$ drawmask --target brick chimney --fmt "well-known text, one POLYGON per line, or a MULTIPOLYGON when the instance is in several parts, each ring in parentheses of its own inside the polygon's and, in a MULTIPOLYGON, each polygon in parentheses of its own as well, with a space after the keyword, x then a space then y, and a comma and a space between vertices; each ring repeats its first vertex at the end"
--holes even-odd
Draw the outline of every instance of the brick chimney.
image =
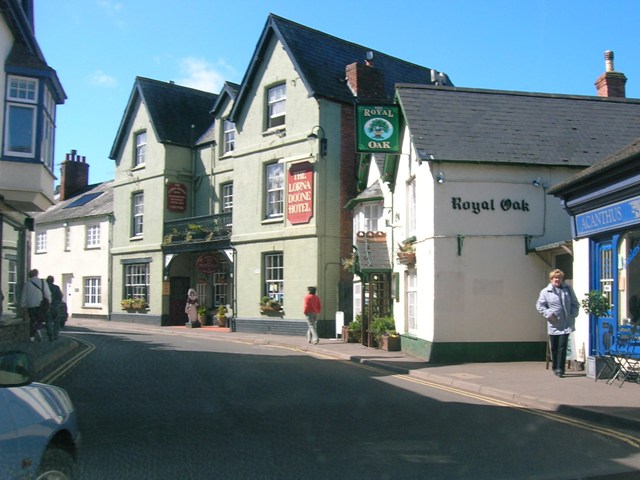
POLYGON ((346 70, 346 75, 347 83, 354 96, 361 98, 376 99, 385 99, 384 82, 384 75, 382 70, 375 68, 373 64, 373 52, 367 52, 365 64, 361 64, 357 62, 347 65, 346 70))
POLYGON ((66 154, 66 158, 61 167, 60 200, 66 200, 84 191, 88 185, 89 166, 86 162, 86 156, 78 156, 76 150, 71 150, 71 152, 66 154))
POLYGON ((599 76, 595 83, 598 96, 624 98, 626 97, 625 85, 627 80, 626 76, 623 73, 614 71, 614 55, 613 51, 607 50, 604 55, 605 57, 605 72, 599 76))

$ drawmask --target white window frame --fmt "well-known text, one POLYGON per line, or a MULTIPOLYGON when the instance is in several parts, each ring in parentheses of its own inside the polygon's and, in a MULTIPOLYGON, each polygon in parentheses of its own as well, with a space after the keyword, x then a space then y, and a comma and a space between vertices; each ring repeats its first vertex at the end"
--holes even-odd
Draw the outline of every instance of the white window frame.
POLYGON ((7 89, 6 94, 7 104, 5 116, 5 154, 18 157, 31 158, 35 157, 36 142, 37 112, 38 93, 39 83, 37 79, 32 78, 9 75, 7 79, 7 89), (24 129, 25 125, 19 125, 18 130, 12 130, 12 124, 15 128, 18 121, 14 115, 20 110, 29 111, 31 116, 30 120, 31 124, 30 129, 24 129), (29 141, 22 145, 17 146, 22 148, 12 149, 12 134, 18 136, 27 135, 27 139, 30 135, 29 141))
POLYGON ((406 198, 406 228, 405 230, 406 238, 416 235, 417 217, 416 184, 415 177, 408 182, 407 181, 406 198))
POLYGON ((229 213, 233 211, 233 182, 229 182, 221 185, 221 211, 224 213, 229 213))
POLYGON ((283 126, 285 125, 286 115, 286 83, 282 83, 269 88, 267 89, 267 129, 283 126))
POLYGON ((147 131, 142 131, 135 134, 135 148, 134 163, 134 167, 140 167, 145 165, 146 161, 147 139, 147 131))
POLYGON ((264 255, 264 295, 269 297, 274 300, 278 301, 282 306, 284 301, 284 257, 282 252, 271 252, 264 255))
POLYGON ((124 265, 124 291, 123 298, 140 298, 149 303, 148 293, 150 289, 150 267, 149 263, 133 263, 124 265))
POLYGON ((7 299, 8 305, 12 305, 16 303, 17 293, 17 276, 18 272, 17 265, 17 260, 9 258, 7 268, 7 290, 8 288, 7 299))
POLYGON ((235 123, 225 119, 223 122, 223 136, 222 147, 223 149, 222 154, 224 155, 229 154, 234 151, 235 145, 235 135, 236 131, 235 127, 235 123))
POLYGON ((101 233, 100 224, 92 224, 86 226, 86 245, 85 245, 87 249, 94 248, 100 248, 100 235, 101 233))
POLYGON ((83 277, 83 306, 101 306, 102 302, 101 297, 101 277, 83 277))
POLYGON ((265 215, 267 219, 280 218, 284 216, 284 165, 280 163, 270 163, 265 166, 265 174, 266 178, 265 185, 265 215))
POLYGON ((417 333, 418 327, 418 295, 417 272, 414 268, 407 271, 405 278, 406 304, 406 316, 408 332, 413 334, 417 333))
POLYGON ((64 227, 64 251, 70 251, 71 247, 71 238, 70 227, 66 224, 64 227))
POLYGON ((141 237, 144 232, 144 192, 135 192, 132 196, 132 236, 137 237, 141 237))
POLYGON ((36 253, 46 253, 47 251, 47 230, 42 230, 44 231, 40 231, 36 232, 36 244, 35 249, 36 253))

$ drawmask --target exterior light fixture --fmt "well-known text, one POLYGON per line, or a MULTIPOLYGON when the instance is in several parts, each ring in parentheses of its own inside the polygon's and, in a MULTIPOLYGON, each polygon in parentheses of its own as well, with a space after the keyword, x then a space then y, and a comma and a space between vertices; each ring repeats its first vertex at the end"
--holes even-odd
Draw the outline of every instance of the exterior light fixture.
POLYGON ((542 186, 542 181, 541 177, 537 177, 532 183, 533 186, 538 188, 542 186))
POLYGON ((436 181, 440 184, 444 183, 445 181, 445 176, 444 172, 440 171, 439 171, 436 177, 436 181))
POLYGON ((319 139, 319 153, 321 157, 326 156, 327 150, 328 141, 326 137, 324 129, 321 126, 317 125, 312 128, 311 133, 307 136, 307 140, 312 143, 319 139), (314 131, 315 130, 319 133, 315 133, 314 131))

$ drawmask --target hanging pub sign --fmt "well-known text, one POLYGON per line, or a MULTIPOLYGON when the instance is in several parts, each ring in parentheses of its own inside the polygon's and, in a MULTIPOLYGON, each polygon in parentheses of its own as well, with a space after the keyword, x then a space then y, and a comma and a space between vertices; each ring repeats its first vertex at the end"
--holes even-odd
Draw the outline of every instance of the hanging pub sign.
POLYGON ((214 255, 210 254, 204 254, 197 257, 196 262, 196 266, 199 271, 204 274, 211 274, 215 272, 219 269, 219 261, 214 255))
POLYGON ((313 166, 310 162, 300 162, 292 165, 289 169, 287 183, 287 219, 292 224, 301 224, 308 223, 313 215, 313 185, 314 181, 313 166))
POLYGON ((186 208, 187 189, 185 185, 181 183, 168 183, 167 186, 167 209, 172 212, 184 212, 186 208))
POLYGON ((399 107, 396 105, 382 105, 376 106, 356 105, 357 152, 362 153, 373 153, 377 152, 388 153, 398 153, 400 150, 399 137, 399 107))

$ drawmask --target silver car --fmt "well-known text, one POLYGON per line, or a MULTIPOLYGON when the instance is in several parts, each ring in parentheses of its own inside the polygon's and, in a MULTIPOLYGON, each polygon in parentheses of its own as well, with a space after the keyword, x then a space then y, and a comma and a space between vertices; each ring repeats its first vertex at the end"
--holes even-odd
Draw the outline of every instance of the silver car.
POLYGON ((28 356, 24 352, 11 351, 0 353, 0 479, 69 479, 73 477, 79 437, 76 412, 66 391, 54 386, 31 382, 28 356))

